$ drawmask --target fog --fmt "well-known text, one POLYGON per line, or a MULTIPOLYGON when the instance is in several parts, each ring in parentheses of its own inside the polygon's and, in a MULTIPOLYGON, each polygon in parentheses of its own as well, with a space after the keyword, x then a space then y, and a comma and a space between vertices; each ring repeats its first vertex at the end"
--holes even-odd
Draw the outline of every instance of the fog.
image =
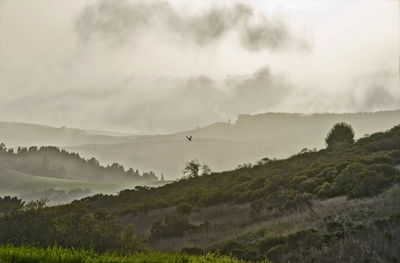
POLYGON ((279 112, 349 112, 400 109, 399 66, 399 2, 393 1, 275 2, 228 2, 90 1, 21 1, 0 1, 0 120, 15 121, 133 133, 168 133, 210 124, 217 121, 226 121, 244 113, 279 112))

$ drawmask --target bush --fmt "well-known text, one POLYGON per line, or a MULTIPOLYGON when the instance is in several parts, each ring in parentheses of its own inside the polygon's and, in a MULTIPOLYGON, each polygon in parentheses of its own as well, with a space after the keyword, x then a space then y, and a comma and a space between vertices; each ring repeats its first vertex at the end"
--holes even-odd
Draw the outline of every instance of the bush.
POLYGON ((190 204, 186 203, 182 203, 177 206, 176 210, 178 213, 187 215, 191 213, 193 209, 193 208, 190 204))
POLYGON ((298 188, 299 184, 304 181, 308 179, 308 177, 304 175, 296 175, 292 177, 289 182, 290 186, 294 188, 294 189, 298 188))
POLYGON ((326 224, 327 231, 328 230, 330 232, 336 232, 340 231, 338 232, 344 231, 344 227, 343 226, 340 222, 335 221, 331 221, 326 224))
POLYGON ((225 243, 221 249, 221 253, 226 254, 230 254, 232 250, 237 249, 243 249, 243 246, 240 244, 234 241, 229 241, 225 243))
POLYGON ((383 191, 390 183, 391 180, 378 173, 374 171, 365 171, 357 176, 357 180, 358 182, 348 194, 348 197, 353 198, 359 198, 372 196, 383 191))
POLYGON ((276 236, 272 237, 269 237, 261 241, 258 246, 261 251, 267 251, 273 247, 280 245, 284 245, 286 241, 286 237, 282 236, 276 236))
POLYGON ((270 260, 274 262, 280 262, 280 260, 281 256, 285 253, 286 249, 287 248, 283 245, 278 245, 269 249, 266 254, 266 257, 270 260))
POLYGON ((332 195, 332 185, 330 183, 326 182, 319 186, 315 189, 317 196, 323 199, 330 198, 332 195))
POLYGON ((342 194, 346 194, 350 192, 354 186, 358 183, 357 176, 362 173, 366 170, 366 166, 364 164, 356 162, 349 165, 344 169, 339 174, 334 181, 334 188, 335 194, 339 195, 342 194))
POLYGON ((195 229, 196 227, 188 222, 187 218, 177 215, 170 215, 165 217, 163 221, 158 221, 154 223, 151 230, 151 234, 153 237, 160 238, 165 238, 182 237, 186 231, 189 231, 195 229))
POLYGON ((318 184, 317 180, 315 178, 312 178, 305 180, 300 183, 299 187, 301 191, 308 193, 313 193, 314 191, 314 190, 318 184))
POLYGON ((309 229, 309 230, 300 231, 289 235, 287 237, 287 247, 291 249, 292 250, 298 249, 304 246, 305 247, 318 247, 322 246, 323 242, 323 238, 317 231, 313 229, 309 229))

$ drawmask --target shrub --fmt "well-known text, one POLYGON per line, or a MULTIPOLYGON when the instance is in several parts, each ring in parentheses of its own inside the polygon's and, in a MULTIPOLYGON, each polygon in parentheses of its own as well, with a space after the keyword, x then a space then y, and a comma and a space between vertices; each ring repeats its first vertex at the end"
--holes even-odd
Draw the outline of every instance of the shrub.
POLYGON ((276 236, 272 237, 269 237, 261 241, 258 246, 261 251, 267 251, 273 247, 280 245, 284 245, 286 241, 286 237, 282 236, 276 236))
POLYGON ((229 241, 225 243, 221 249, 221 253, 226 254, 230 254, 232 250, 237 249, 243 249, 243 246, 240 244, 234 241, 229 241))
POLYGON ((366 166, 364 164, 356 162, 349 165, 344 169, 339 174, 334 181, 334 188, 335 194, 345 194, 349 193, 352 189, 354 185, 358 184, 357 177, 358 175, 362 173, 366 170, 366 166))
POLYGON ((185 214, 187 215, 191 213, 193 209, 193 208, 190 204, 186 203, 182 203, 177 206, 176 211, 181 214, 185 214))
POLYGON ((326 227, 329 232, 333 232, 344 231, 344 228, 342 224, 336 221, 331 221, 326 224, 326 227))
POLYGON ((165 217, 163 221, 158 221, 154 223, 151 230, 151 234, 153 237, 160 238, 165 238, 182 237, 186 231, 189 231, 195 229, 195 226, 189 223, 187 219, 187 218, 177 215, 170 215, 165 217))
POLYGON ((320 247, 323 243, 323 236, 318 233, 319 232, 313 229, 309 229, 309 230, 300 231, 289 235, 287 237, 287 243, 288 248, 293 249, 297 249, 303 246, 306 247, 320 247))
POLYGON ((248 187, 248 189, 253 190, 253 191, 261 188, 265 186, 264 185, 265 178, 261 177, 260 178, 256 178, 251 181, 248 187))
POLYGON ((348 193, 348 197, 353 198, 359 198, 372 196, 383 191, 383 189, 387 187, 390 183, 390 182, 389 178, 385 178, 383 175, 378 173, 374 171, 365 171, 357 176, 357 177, 358 184, 355 184, 352 190, 348 193))
POLYGON ((312 178, 305 180, 300 183, 299 187, 301 191, 308 193, 313 193, 314 191, 314 190, 318 184, 317 180, 315 178, 312 178))
POLYGON ((297 187, 298 189, 299 184, 304 181, 308 179, 308 177, 304 175, 295 175, 297 176, 293 176, 290 180, 289 183, 291 186, 292 187, 296 189, 297 187))
POLYGON ((317 196, 324 199, 328 198, 332 196, 332 185, 330 183, 326 182, 316 188, 315 190, 317 194, 317 196))
POLYGON ((278 245, 269 249, 266 254, 266 257, 270 260, 274 262, 280 262, 281 260, 280 261, 281 256, 285 253, 286 249, 287 248, 283 245, 278 245))

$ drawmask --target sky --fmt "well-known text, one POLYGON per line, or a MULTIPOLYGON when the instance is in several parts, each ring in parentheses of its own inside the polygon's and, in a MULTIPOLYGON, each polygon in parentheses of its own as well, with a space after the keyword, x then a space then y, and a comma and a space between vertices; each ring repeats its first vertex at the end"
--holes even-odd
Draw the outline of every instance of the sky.
POLYGON ((45 0, 0 0, 0 121, 15 121, 46 124, 58 127, 62 126, 136 133, 169 133, 206 125, 219 121, 233 120, 240 114, 252 114, 266 112, 298 112, 302 113, 375 111, 400 109, 400 34, 400 1, 203 1, 45 0))

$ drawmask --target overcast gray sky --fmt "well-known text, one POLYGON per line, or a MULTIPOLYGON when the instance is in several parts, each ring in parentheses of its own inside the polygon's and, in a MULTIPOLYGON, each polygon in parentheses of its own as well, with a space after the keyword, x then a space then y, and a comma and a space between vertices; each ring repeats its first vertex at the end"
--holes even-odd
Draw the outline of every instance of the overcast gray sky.
POLYGON ((346 112, 400 109, 399 64, 399 24, 400 12, 399 1, 161 1, 9 0, 0 0, 0 120, 40 123, 61 126, 100 129, 138 133, 160 133, 177 131, 235 118, 239 114, 271 111, 290 112, 346 112))

